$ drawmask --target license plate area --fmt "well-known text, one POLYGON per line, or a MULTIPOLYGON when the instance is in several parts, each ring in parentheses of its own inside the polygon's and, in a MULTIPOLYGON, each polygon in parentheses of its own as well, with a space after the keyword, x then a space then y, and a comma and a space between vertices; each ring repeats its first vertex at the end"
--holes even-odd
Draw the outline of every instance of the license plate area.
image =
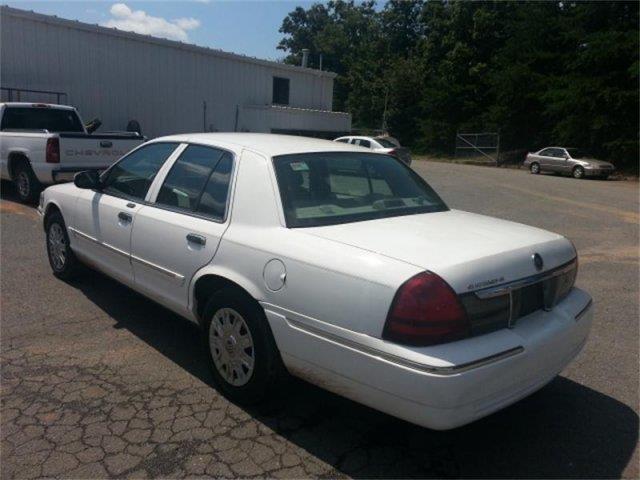
POLYGON ((459 297, 467 313, 471 326, 471 335, 475 336, 505 328, 513 328, 519 319, 540 310, 550 310, 569 293, 575 281, 577 270, 577 261, 576 259, 551 271, 489 289, 475 291, 463 294, 459 297))

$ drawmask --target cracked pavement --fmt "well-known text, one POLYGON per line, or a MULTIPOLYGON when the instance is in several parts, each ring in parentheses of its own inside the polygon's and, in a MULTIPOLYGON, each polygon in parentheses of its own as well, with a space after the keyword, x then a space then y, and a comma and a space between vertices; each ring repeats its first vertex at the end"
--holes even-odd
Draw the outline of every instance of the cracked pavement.
POLYGON ((11 187, 3 182, 0 204, 1 319, 0 330, 0 477, 21 479, 47 477, 72 478, 289 477, 398 477, 638 477, 638 266, 637 183, 582 181, 544 175, 533 178, 522 171, 419 162, 415 166, 451 206, 535 225, 567 235, 575 242, 581 258, 578 284, 593 293, 597 314, 591 338, 585 350, 563 374, 539 392, 513 406, 466 427, 447 432, 434 432, 406 423, 294 379, 268 404, 248 409, 231 404, 214 389, 196 326, 115 282, 95 272, 68 284, 52 277, 45 255, 44 234, 34 209, 15 203, 11 187), (591 205, 575 210, 575 199, 587 198, 591 205), (554 200, 540 199, 541 191, 554 200))

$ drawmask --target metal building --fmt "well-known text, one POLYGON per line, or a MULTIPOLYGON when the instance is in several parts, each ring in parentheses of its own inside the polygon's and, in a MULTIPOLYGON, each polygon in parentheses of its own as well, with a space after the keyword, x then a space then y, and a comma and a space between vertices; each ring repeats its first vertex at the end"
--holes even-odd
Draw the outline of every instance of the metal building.
POLYGON ((334 73, 288 65, 173 41, 118 30, 2 6, 0 10, 0 83, 3 101, 37 101, 69 104, 77 107, 85 122, 97 117, 104 123, 100 131, 125 130, 131 119, 139 122, 143 134, 149 138, 172 133, 212 131, 241 131, 289 133, 330 138, 351 130, 350 114, 332 111, 334 73))

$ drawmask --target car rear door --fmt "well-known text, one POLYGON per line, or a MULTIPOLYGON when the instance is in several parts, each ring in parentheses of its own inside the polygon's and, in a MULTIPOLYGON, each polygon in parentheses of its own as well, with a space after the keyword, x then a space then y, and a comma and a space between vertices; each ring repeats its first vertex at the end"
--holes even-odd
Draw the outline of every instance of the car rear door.
POLYGON ((538 152, 536 156, 542 170, 548 171, 553 169, 554 158, 553 155, 553 148, 547 148, 539 152, 538 152))
POLYGON ((149 203, 137 212, 132 238, 132 262, 136 288, 173 310, 182 311, 188 308, 188 291, 190 281, 196 271, 211 261, 228 224, 228 205, 234 161, 234 155, 226 150, 189 143, 174 161, 149 203))
POLYGON ((566 162, 564 149, 558 148, 551 148, 548 163, 548 170, 555 172, 562 172, 565 170, 565 166, 566 162))
POLYGON ((141 147, 124 158, 103 175, 104 187, 99 191, 78 189, 78 197, 73 225, 70 229, 76 238, 75 247, 78 253, 109 275, 126 284, 133 284, 133 272, 130 258, 131 234, 133 225, 155 176, 177 147, 179 143, 153 143, 141 147))

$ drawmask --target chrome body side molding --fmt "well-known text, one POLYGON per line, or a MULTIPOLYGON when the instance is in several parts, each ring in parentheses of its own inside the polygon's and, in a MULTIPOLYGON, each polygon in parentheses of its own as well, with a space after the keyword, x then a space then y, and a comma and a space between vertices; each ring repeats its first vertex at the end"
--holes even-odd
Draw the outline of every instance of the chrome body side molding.
POLYGON ((138 257, 131 255, 124 251, 110 245, 80 231, 72 227, 68 227, 68 230, 72 232, 76 236, 84 239, 102 247, 112 252, 137 262, 165 275, 176 279, 183 283, 184 279, 184 276, 138 257))
POLYGON ((519 346, 476 360, 462 364, 450 366, 437 366, 425 364, 406 359, 359 343, 311 326, 299 321, 286 317, 286 320, 292 327, 323 338, 327 340, 358 351, 365 354, 379 358, 397 365, 409 368, 431 374, 444 376, 457 374, 505 359, 518 354, 524 351, 524 346, 519 346))

